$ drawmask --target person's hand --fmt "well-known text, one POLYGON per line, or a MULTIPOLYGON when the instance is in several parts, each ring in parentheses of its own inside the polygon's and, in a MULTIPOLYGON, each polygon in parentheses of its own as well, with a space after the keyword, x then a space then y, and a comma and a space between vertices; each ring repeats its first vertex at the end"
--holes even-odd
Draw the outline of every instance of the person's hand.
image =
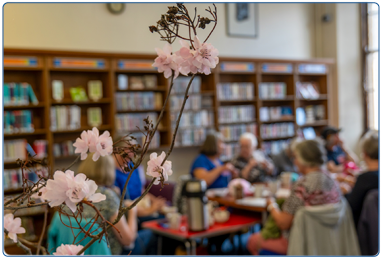
POLYGON ((271 204, 275 203, 276 202, 274 197, 268 197, 267 199, 267 203, 266 207, 267 207, 271 204))
POLYGON ((342 182, 341 184, 340 182, 340 187, 341 191, 343 194, 344 195, 350 193, 351 189, 351 186, 348 184, 344 182, 342 182))
POLYGON ((158 197, 154 199, 153 198, 151 207, 153 211, 154 212, 156 212, 159 211, 164 205, 165 207, 166 201, 165 199, 161 197, 158 197))
POLYGON ((229 163, 225 163, 222 167, 223 170, 221 171, 228 171, 233 172, 235 170, 235 166, 234 168, 233 164, 229 163))
POLYGON ((248 163, 248 165, 252 168, 256 166, 257 165, 257 161, 253 158, 251 158, 248 163))
POLYGON ((239 170, 237 168, 233 168, 235 169, 232 171, 232 178, 238 178, 239 176, 239 170))

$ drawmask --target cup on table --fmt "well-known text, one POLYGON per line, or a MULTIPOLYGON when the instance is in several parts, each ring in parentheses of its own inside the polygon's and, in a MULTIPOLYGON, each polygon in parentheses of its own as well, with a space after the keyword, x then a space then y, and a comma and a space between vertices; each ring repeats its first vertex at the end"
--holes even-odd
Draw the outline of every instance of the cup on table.
POLYGON ((181 223, 181 214, 176 212, 174 212, 166 214, 166 218, 167 218, 169 224, 169 228, 172 229, 179 230, 181 223))
POLYGON ((290 189, 291 188, 292 176, 291 178, 292 174, 291 172, 282 172, 280 176, 282 188, 290 189))
POLYGON ((274 180, 276 181, 272 181, 268 182, 268 188, 272 196, 274 196, 276 193, 279 188, 280 190, 280 186, 281 184, 279 180, 274 180))
POLYGON ((260 184, 261 183, 257 184, 254 184, 254 189, 255 187, 254 193, 254 197, 259 198, 261 198, 263 195, 264 188, 264 184, 260 184))

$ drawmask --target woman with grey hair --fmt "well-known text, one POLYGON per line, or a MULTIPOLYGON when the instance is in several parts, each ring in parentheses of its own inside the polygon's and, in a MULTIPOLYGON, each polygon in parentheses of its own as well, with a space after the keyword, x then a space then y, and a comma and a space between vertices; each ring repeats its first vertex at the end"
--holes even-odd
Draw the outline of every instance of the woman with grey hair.
POLYGON ((240 136, 239 143, 240 147, 240 151, 238 155, 232 160, 232 163, 239 172, 239 177, 243 178, 247 180, 252 183, 259 182, 264 182, 267 176, 273 175, 274 170, 274 166, 272 162, 262 151, 257 149, 258 143, 256 136, 252 133, 246 132, 240 136))
POLYGON ((378 189, 379 183, 379 146, 378 131, 373 130, 368 132, 367 132, 361 141, 362 148, 362 152, 361 154, 367 168, 367 171, 358 176, 355 185, 353 189, 349 194, 345 195, 348 201, 353 213, 353 217, 356 227, 358 223, 366 194, 371 190, 378 189))
POLYGON ((194 161, 192 165, 190 173, 192 177, 206 181, 208 188, 223 188, 228 186, 228 182, 232 179, 232 174, 236 174, 235 169, 231 163, 222 164, 224 163, 219 159, 222 153, 224 146, 224 144, 219 133, 217 132, 213 132, 208 134, 204 143, 201 149, 201 153, 194 161))
POLYGON ((254 255, 258 254, 259 250, 264 249, 275 252, 279 254, 286 254, 288 246, 287 234, 292 225, 295 213, 304 206, 311 206, 338 203, 341 197, 341 193, 337 184, 323 169, 326 159, 326 152, 322 143, 318 140, 306 140, 297 144, 295 148, 295 157, 294 162, 302 176, 294 185, 290 196, 286 199, 281 209, 277 204, 273 198, 268 199, 267 208, 279 229, 284 231, 284 235, 276 239, 263 239, 260 232, 253 235, 249 238, 247 245, 248 250, 254 255))

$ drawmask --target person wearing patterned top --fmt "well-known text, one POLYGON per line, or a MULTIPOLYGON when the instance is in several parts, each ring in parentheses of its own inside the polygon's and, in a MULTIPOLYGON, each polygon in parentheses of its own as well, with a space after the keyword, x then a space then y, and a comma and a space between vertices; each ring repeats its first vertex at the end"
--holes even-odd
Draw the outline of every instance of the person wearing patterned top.
POLYGON ((240 144, 240 151, 238 155, 232 160, 232 163, 236 169, 238 169, 240 178, 243 178, 252 183, 260 182, 264 182, 268 178, 272 176, 274 171, 274 166, 271 160, 263 153, 259 150, 257 150, 257 140, 254 134, 250 133, 245 133, 241 135, 239 142, 240 144))
POLYGON ((305 206, 314 206, 319 205, 332 204, 340 202, 341 196, 341 192, 338 185, 323 168, 326 161, 326 152, 322 143, 318 140, 306 140, 297 144, 295 150, 295 157, 294 162, 302 176, 294 185, 290 195, 285 201, 280 209, 273 198, 268 199, 268 210, 270 213, 279 229, 283 231, 282 237, 275 239, 263 239, 260 233, 256 233, 250 237, 247 243, 247 247, 251 254, 256 255, 263 249, 271 251, 280 254, 286 254, 288 245, 288 232, 292 225, 294 216, 299 209, 305 206))

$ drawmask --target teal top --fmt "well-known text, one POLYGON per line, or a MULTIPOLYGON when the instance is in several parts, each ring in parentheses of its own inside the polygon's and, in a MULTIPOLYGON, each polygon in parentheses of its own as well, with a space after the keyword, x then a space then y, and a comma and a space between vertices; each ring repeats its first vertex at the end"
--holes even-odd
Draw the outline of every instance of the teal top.
MULTIPOLYGON (((84 246, 91 241, 90 237, 83 239, 85 235, 79 228, 78 224, 74 218, 71 218, 69 222, 68 216, 61 215, 61 220, 58 211, 54 215, 48 230, 48 251, 51 255, 58 249, 56 248, 64 244, 70 245, 73 244, 74 238, 72 231, 73 231, 75 235, 80 235, 75 239, 78 241, 82 240, 79 244, 75 244, 84 246), (70 221, 72 226, 74 227, 72 230, 68 227, 64 225, 70 226, 70 221)), ((84 255, 112 255, 106 241, 104 237, 101 242, 98 241, 93 244, 86 250, 85 249, 84 255)), ((83 218, 80 224, 84 229, 88 230, 91 224, 87 224, 87 220, 83 218)), ((95 231, 91 234, 95 235, 99 233, 101 229, 97 230, 99 226, 96 222, 90 232, 95 231)))

